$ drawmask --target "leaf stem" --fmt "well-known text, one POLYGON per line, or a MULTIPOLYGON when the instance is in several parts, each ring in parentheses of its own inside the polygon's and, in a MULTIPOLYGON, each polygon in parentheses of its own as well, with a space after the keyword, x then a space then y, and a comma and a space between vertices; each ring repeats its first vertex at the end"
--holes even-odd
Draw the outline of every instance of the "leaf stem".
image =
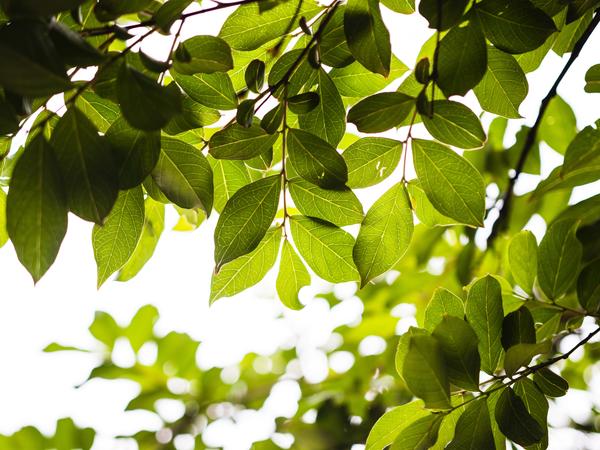
MULTIPOLYGON (((185 22, 185 18, 182 18, 180 22, 179 26, 175 35, 167 57, 165 62, 167 67, 170 65, 173 59, 173 53, 182 31, 185 22)), ((157 83, 162 85, 165 76, 166 70, 160 73, 160 75, 157 83)))

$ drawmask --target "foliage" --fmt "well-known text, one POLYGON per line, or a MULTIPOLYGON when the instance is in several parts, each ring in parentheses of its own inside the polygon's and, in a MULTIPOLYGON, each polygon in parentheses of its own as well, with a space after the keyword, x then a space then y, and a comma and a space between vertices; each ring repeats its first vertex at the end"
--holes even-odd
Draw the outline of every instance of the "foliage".
MULTIPOLYGON (((586 365, 594 362, 594 353, 581 364, 564 363, 577 348, 593 349, 597 325, 566 351, 559 345, 565 336, 579 333, 600 317, 599 238, 600 208, 597 196, 567 207, 571 189, 600 179, 600 130, 592 123, 579 131, 571 108, 556 91, 600 20, 599 2, 584 0, 421 0, 336 0, 324 7, 313 0, 247 0, 188 8, 193 1, 0 0, 0 148, 2 152, 0 208, 0 244, 10 239, 21 262, 36 283, 53 264, 66 231, 69 211, 94 225, 91 239, 98 268, 98 288, 116 272, 122 282, 135 276, 152 256, 164 227, 165 205, 172 205, 192 229, 216 211, 215 262, 210 301, 234 295, 258 283, 280 260, 276 290, 286 308, 301 309, 298 292, 316 276, 332 283, 357 282, 367 309, 358 328, 343 328, 344 347, 355 353, 359 340, 373 334, 393 342, 395 322, 389 312, 401 300, 417 304, 419 325, 402 334, 396 350, 353 366, 350 372, 315 386, 301 380, 303 397, 298 415, 277 426, 294 434, 297 448, 345 448, 364 441, 368 450, 423 448, 503 448, 506 441, 537 450, 548 447, 548 398, 566 394, 570 381, 581 387, 586 365), (529 92, 526 74, 539 66, 549 52, 571 55, 541 104, 532 126, 524 126, 508 147, 507 119, 520 119, 519 107, 529 92), (394 56, 384 14, 421 14, 435 31, 409 66, 394 56), (218 36, 198 35, 182 41, 182 29, 189 18, 233 7, 218 36), (565 160, 529 194, 517 195, 514 188, 522 173, 540 174, 540 151, 557 151, 565 160), (168 57, 160 61, 140 50, 138 45, 155 33, 173 36, 168 57), (478 116, 459 99, 472 91, 491 122, 486 131, 478 116), (540 243, 524 226, 537 213, 549 226, 540 243), (318 409, 318 423, 307 428, 300 412, 318 409), (360 200, 368 195, 384 186, 386 191, 365 210, 360 200), (422 122, 431 139, 413 139, 413 126, 422 122), (88 81, 74 81, 82 68, 98 68, 88 81), (363 423, 342 434, 350 416, 361 416, 363 423), (440 275, 426 270, 435 258, 444 258, 440 275), (401 273, 397 282, 389 287, 383 278, 391 269, 401 273), (383 395, 371 385, 374 371, 385 388, 383 395), (57 95, 65 104, 57 111, 50 107, 57 95), (409 180, 409 153, 417 177, 409 180), (493 185, 500 191, 496 198, 487 197, 493 185), (564 378, 550 367, 562 365, 564 378)), ((228 401, 250 409, 265 400, 265 389, 239 391, 218 381, 218 369, 200 370, 193 359, 199 344, 183 334, 154 335, 155 310, 147 306, 124 328, 101 312, 89 331, 104 345, 103 360, 89 378, 127 378, 139 383, 141 392, 127 408, 155 411, 155 400, 175 397, 186 403, 186 414, 175 423, 163 423, 171 435, 193 434, 199 448, 204 448, 196 422, 214 404, 228 401), (136 352, 148 341, 156 342, 158 353, 154 364, 120 368, 110 358, 116 339, 126 337, 136 352), (196 388, 181 395, 168 390, 171 376, 190 381, 196 388)), ((28 427, 4 440, 31 448, 89 448, 94 434, 64 419, 51 439, 28 427)), ((285 370, 260 375, 250 369, 254 355, 241 362, 244 385, 275 384, 285 370)), ((598 92, 599 65, 593 65, 581 81, 590 95, 598 92)), ((141 448, 157 448, 155 433, 141 432, 133 436, 141 448)), ((291 360, 294 352, 283 350, 272 358, 291 360)))

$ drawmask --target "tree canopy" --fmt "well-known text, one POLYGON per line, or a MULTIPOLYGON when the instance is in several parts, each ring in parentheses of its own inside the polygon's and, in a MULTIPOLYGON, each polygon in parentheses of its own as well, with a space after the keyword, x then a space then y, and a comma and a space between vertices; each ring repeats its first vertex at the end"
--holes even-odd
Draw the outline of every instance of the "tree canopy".
MULTIPOLYGON (((151 258, 164 230, 165 208, 175 208, 184 228, 195 229, 216 212, 211 303, 237 294, 259 283, 273 267, 276 272, 276 294, 287 309, 302 309, 298 293, 316 277, 331 283, 356 283, 366 308, 361 325, 340 327, 344 349, 356 354, 361 339, 376 334, 391 343, 383 354, 357 361, 349 372, 316 385, 300 380, 303 397, 298 414, 277 428, 294 434, 297 449, 345 449, 358 442, 370 449, 504 449, 507 440, 526 449, 546 449, 549 438, 547 417, 550 400, 565 395, 571 386, 586 388, 586 371, 597 359, 600 307, 600 195, 570 204, 572 190, 600 179, 600 121, 579 129, 572 108, 556 91, 600 21, 600 0, 336 0, 324 5, 312 0, 252 0, 197 2, 190 0, 0 0, 0 184, 0 245, 11 241, 19 260, 37 283, 52 266, 66 232, 69 212, 94 225, 91 236, 100 287, 112 277, 124 282, 134 277, 151 258), (509 121, 521 119, 520 106, 529 93, 527 74, 536 70, 550 52, 566 57, 563 69, 548 85, 538 113, 512 137, 509 121), (388 19, 397 14, 422 16, 432 32, 415 61, 400 61, 391 45, 388 19), (222 9, 229 12, 218 34, 181 38, 187 20, 222 9), (544 153, 557 153, 563 161, 529 193, 521 194, 514 189, 523 174, 539 175, 544 153), (395 338, 394 305, 414 302, 418 324, 395 338), (170 36, 170 52, 164 61, 142 51, 139 45, 155 34, 170 36), (525 227, 534 215, 543 218, 547 227, 539 240, 525 227), (319 412, 316 424, 303 423, 302 414, 314 408, 319 412), (480 106, 476 113, 462 97, 473 94, 480 106), (412 136, 416 126, 423 126, 430 138, 412 136), (586 355, 577 362, 568 359, 578 348, 586 355), (389 271, 400 272, 390 284, 389 271)), ((253 354, 240 363, 245 392, 220 382, 218 369, 202 371, 193 359, 199 343, 180 332, 158 337, 152 329, 159 313, 150 305, 140 310, 129 325, 117 324, 111 316, 100 312, 89 330, 103 347, 102 361, 89 378, 131 379, 142 388, 127 408, 155 411, 155 400, 176 397, 187 405, 184 417, 164 424, 167 435, 144 431, 133 436, 141 449, 176 448, 177 435, 192 436, 196 448, 205 448, 197 418, 208 420, 210 405, 227 401, 250 409, 266 400, 262 385, 274 386, 295 354, 285 348, 274 356, 280 366, 265 374, 251 369, 253 354), (149 340, 159 347, 155 363, 120 369, 110 358, 116 339, 126 338, 136 353, 149 340), (175 377, 211 387, 178 393, 169 390, 169 379, 175 377)), ((0 448, 91 448, 95 433, 64 418, 51 438, 30 427, 0 440, 0 448)), ((600 65, 593 65, 581 81, 592 103, 600 89, 600 65)), ((90 351, 53 343, 46 351, 90 351)), ((280 448, 271 441, 264 441, 256 449, 280 448)))

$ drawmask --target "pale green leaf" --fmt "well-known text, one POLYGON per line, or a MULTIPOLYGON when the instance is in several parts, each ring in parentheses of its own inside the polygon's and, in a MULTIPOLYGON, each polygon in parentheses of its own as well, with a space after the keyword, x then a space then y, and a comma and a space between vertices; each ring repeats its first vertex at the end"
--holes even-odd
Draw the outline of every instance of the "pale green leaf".
POLYGON ((298 294, 301 288, 310 284, 311 278, 309 273, 299 256, 297 255, 289 241, 285 240, 283 246, 281 257, 279 272, 276 283, 277 292, 281 301, 286 307, 297 310, 302 308, 302 304, 298 301, 298 294))

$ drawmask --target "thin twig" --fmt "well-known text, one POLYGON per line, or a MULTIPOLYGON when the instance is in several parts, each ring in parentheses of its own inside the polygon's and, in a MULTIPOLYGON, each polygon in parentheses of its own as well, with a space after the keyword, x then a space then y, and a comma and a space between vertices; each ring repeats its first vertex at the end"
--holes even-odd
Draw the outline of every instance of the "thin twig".
MULTIPOLYGON (((181 19, 178 29, 175 35, 166 60, 166 66, 168 67, 173 59, 173 53, 178 40, 181 34, 185 21, 185 19, 181 19)), ((162 84, 165 76, 166 70, 160 73, 160 75, 158 80, 158 84, 162 84)))

